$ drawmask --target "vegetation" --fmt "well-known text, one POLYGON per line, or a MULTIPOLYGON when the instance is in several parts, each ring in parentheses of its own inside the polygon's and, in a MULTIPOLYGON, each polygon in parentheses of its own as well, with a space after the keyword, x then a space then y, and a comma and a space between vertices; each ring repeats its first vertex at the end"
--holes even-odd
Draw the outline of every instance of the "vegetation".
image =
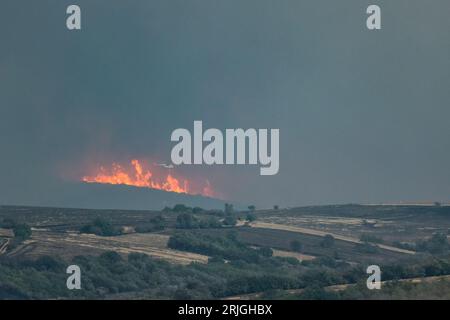
POLYGON ((335 240, 333 236, 328 234, 327 234, 321 242, 320 245, 325 248, 330 248, 334 246, 335 244, 335 240))
MULTIPOLYGON (((17 247, 24 241, 28 239, 32 236, 32 232, 31 228, 28 224, 24 223, 17 223, 14 219, 8 218, 0 220, 0 227, 6 229, 11 229, 13 233, 14 237, 9 243, 7 248, 9 252, 10 251, 17 247)), ((4 244, 3 238, 0 238, 0 245, 4 244)))
POLYGON ((360 240, 364 242, 377 243, 383 243, 384 241, 380 238, 376 236, 369 234, 365 233, 360 236, 360 240))
POLYGON ((178 215, 176 221, 176 228, 181 229, 187 229, 210 228, 220 228, 222 225, 220 221, 217 218, 213 217, 208 217, 199 219, 195 216, 191 214, 187 213, 183 213, 183 214, 178 215))
POLYGON ((30 238, 32 234, 31 227, 26 224, 17 224, 15 225, 14 225, 12 229, 13 229, 14 237, 19 240, 22 241, 30 238))
POLYGON ((293 240, 290 242, 290 246, 292 250, 293 251, 297 252, 301 252, 302 250, 302 244, 297 240, 293 240))
POLYGON ((223 221, 223 224, 226 226, 235 226, 237 223, 237 219, 233 216, 229 215, 228 217, 227 215, 223 221))
POLYGON ((84 226, 80 228, 80 233, 84 233, 93 234, 101 236, 114 236, 122 234, 120 228, 113 226, 111 222, 102 218, 96 218, 92 223, 85 225, 84 226))
POLYGON ((225 211, 224 209, 225 215, 229 215, 233 214, 234 210, 233 205, 228 203, 225 203, 225 211))
MULTIPOLYGON (((180 204, 160 211, 136 211, 6 207, 0 207, 0 299, 70 299, 74 298, 167 299, 214 299, 237 295, 245 295, 256 298, 287 299, 386 299, 449 298, 450 286, 448 280, 436 278, 450 275, 450 251, 448 239, 450 209, 446 206, 364 206, 354 205, 311 207, 277 210, 262 210, 257 213, 258 221, 297 226, 330 232, 325 236, 259 226, 254 224, 244 227, 236 226, 237 218, 251 222, 257 217, 253 211, 235 211, 230 204, 223 210, 207 210, 180 204), (73 229, 104 236, 121 236, 114 238, 79 237, 108 243, 115 251, 97 246, 77 248, 75 241, 63 249, 72 252, 54 253, 39 240, 49 234, 71 240, 73 229), (128 241, 148 254, 153 254, 151 250, 202 257, 187 265, 177 261, 166 262, 163 254, 158 259, 139 253, 127 253, 128 241), (367 278, 366 267, 371 264, 378 264, 382 269, 383 290, 368 290, 365 283, 367 278), (82 290, 66 290, 66 268, 69 264, 78 264, 82 271, 82 290), (391 251, 377 245, 383 238, 385 244, 418 252, 414 254, 391 251), (159 234, 126 235, 123 226, 130 226, 129 232, 154 232, 159 234), (335 238, 331 234, 341 234, 363 242, 335 238), (23 242, 32 235, 33 242, 23 242), (5 250, 17 249, 10 254, 5 250), (122 240, 127 246, 119 246, 122 240)), ((60 248, 71 241, 57 243, 60 248)))
POLYGON ((426 251, 435 254, 445 253, 446 252, 450 249, 450 245, 448 239, 446 235, 441 233, 435 233, 430 239, 426 240, 421 240, 416 243, 416 249, 419 251, 426 251))
POLYGON ((374 254, 379 252, 379 251, 378 247, 368 242, 364 242, 356 245, 356 250, 361 252, 363 253, 374 254))
POLYGON ((270 256, 266 250, 259 250, 253 249, 238 241, 233 233, 229 233, 224 237, 215 237, 207 235, 188 233, 178 233, 171 237, 168 244, 169 248, 180 250, 193 252, 210 256, 217 257, 227 260, 241 260, 249 262, 258 262, 260 256, 270 256))
POLYGON ((135 226, 135 231, 139 233, 145 233, 150 232, 161 231, 165 229, 167 224, 166 220, 163 215, 159 215, 155 217, 150 219, 148 223, 138 224, 140 225, 135 226))

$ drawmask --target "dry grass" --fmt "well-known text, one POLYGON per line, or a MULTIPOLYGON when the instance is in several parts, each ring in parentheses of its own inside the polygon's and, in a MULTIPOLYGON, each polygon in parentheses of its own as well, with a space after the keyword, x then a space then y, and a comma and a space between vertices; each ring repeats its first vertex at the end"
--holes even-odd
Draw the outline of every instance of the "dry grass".
POLYGON ((21 246, 10 253, 10 255, 24 255, 32 258, 44 255, 56 255, 65 258, 71 258, 77 255, 97 255, 107 251, 115 251, 125 255, 131 253, 142 253, 157 258, 163 259, 173 263, 182 264, 188 264, 192 262, 207 263, 209 257, 202 255, 174 250, 167 248, 167 243, 170 236, 157 234, 130 234, 112 237, 102 237, 90 234, 68 233, 60 233, 38 230, 34 230, 31 239, 27 241, 21 246))
POLYGON ((272 249, 273 253, 273 256, 280 257, 292 257, 297 259, 300 261, 308 260, 312 260, 316 258, 315 256, 289 251, 274 249, 272 249))
MULTIPOLYGON (((323 237, 327 235, 332 235, 335 239, 339 240, 353 243, 357 244, 362 243, 359 239, 353 237, 345 236, 325 231, 318 230, 307 228, 289 225, 278 224, 274 223, 260 222, 254 222, 250 224, 252 227, 288 231, 317 236, 323 237)), ((387 245, 379 244, 373 244, 382 249, 400 253, 409 254, 415 254, 415 252, 413 251, 403 249, 387 245)))
POLYGON ((12 230, 10 229, 8 229, 0 228, 0 237, 13 237, 14 235, 12 230))

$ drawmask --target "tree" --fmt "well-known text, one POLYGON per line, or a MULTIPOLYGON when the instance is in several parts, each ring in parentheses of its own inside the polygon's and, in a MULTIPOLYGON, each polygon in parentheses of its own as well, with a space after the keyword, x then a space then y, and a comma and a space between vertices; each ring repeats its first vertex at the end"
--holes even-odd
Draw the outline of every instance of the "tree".
POLYGON ((255 211, 256 208, 255 205, 249 205, 248 207, 249 211, 255 211))
POLYGON ((194 207, 192 210, 192 211, 194 214, 198 214, 204 212, 204 209, 200 207, 194 207))
POLYGON ((300 252, 302 249, 302 244, 297 240, 292 240, 290 243, 291 250, 296 252, 300 252))
POLYGON ((251 213, 247 214, 246 219, 247 221, 252 222, 256 220, 258 218, 253 214, 249 214, 251 213))
POLYGON ((191 214, 187 213, 184 213, 177 216, 176 224, 176 228, 185 229, 187 229, 198 228, 199 226, 198 220, 191 214))
POLYGON ((267 257, 271 257, 273 254, 273 250, 269 247, 262 247, 259 249, 259 253, 263 256, 267 257))
POLYGON ((0 227, 2 228, 9 229, 13 229, 14 227, 17 223, 16 221, 10 218, 4 218, 0 223, 0 227))
POLYGON ((329 248, 334 246, 335 240, 333 236, 328 234, 327 234, 321 242, 320 245, 325 248, 329 248))
POLYGON ((15 238, 17 238, 21 240, 25 240, 31 237, 32 233, 31 228, 26 224, 16 224, 13 228, 13 230, 15 238))
POLYGON ((225 213, 226 215, 230 215, 234 212, 233 205, 228 203, 225 203, 225 213))
POLYGON ((99 217, 95 219, 92 223, 84 226, 80 228, 80 233, 97 234, 95 235, 104 236, 114 236, 122 234, 120 228, 113 226, 111 222, 105 219, 99 217))
POLYGON ((274 205, 273 208, 275 210, 279 210, 279 206, 278 205, 274 205))
POLYGON ((431 253, 436 254, 443 253, 449 250, 450 246, 446 235, 441 233, 435 233, 430 239, 423 241, 418 241, 416 245, 417 250, 422 251, 427 251, 431 253))
POLYGON ((191 211, 191 208, 183 204, 177 204, 173 207, 173 211, 176 212, 187 212, 191 211))
POLYGON ((235 226, 237 222, 237 219, 234 217, 230 215, 230 216, 225 217, 225 218, 223 222, 224 225, 231 226, 235 226))

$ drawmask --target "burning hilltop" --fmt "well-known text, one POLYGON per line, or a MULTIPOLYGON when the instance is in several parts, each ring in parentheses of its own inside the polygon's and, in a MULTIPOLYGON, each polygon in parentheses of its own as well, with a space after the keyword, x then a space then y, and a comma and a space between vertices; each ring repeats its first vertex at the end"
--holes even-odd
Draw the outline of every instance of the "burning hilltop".
POLYGON ((82 181, 88 183, 93 183, 117 185, 124 185, 161 190, 171 192, 206 196, 212 198, 215 194, 208 180, 201 183, 190 181, 187 178, 175 177, 174 169, 162 170, 156 166, 149 166, 146 162, 134 159, 128 164, 124 165, 117 163, 112 163, 109 167, 101 166, 96 169, 92 175, 87 175, 82 177, 82 181))

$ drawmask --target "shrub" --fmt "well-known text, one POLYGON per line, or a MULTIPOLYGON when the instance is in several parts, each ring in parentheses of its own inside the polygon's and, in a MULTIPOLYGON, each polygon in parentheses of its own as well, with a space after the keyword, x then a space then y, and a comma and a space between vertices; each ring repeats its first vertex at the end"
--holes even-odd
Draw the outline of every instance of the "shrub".
POLYGON ((116 227, 113 226, 110 222, 106 220, 101 218, 97 218, 90 224, 84 226, 80 228, 80 233, 97 234, 95 235, 104 236, 113 236, 120 235, 121 233, 120 229, 116 227))
POLYGON ((297 240, 292 240, 290 243, 290 247, 292 251, 299 252, 301 252, 302 248, 302 244, 297 240))
POLYGON ((225 217, 224 221, 223 219, 223 224, 227 226, 235 226, 237 222, 237 219, 234 217, 230 215, 230 216, 225 217))
POLYGON ((15 238, 17 238, 21 240, 25 240, 30 238, 32 234, 31 228, 28 225, 24 224, 18 224, 13 227, 13 230, 15 238))
POLYGON ((330 248, 334 246, 335 242, 334 236, 327 234, 322 241, 321 240, 320 246, 326 248, 330 248))

